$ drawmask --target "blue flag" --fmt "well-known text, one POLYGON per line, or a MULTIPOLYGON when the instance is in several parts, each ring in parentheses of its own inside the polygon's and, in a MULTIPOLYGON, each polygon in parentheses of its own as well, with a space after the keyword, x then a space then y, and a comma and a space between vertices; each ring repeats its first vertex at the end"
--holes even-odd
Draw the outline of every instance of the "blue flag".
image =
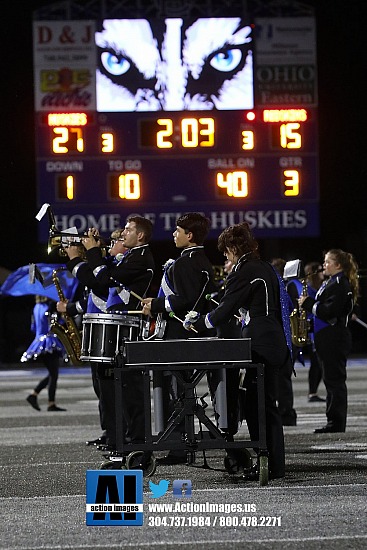
MULTIPOLYGON (((60 264, 43 264, 41 263, 37 265, 37 273, 41 276, 32 282, 30 276, 30 265, 24 266, 9 274, 0 289, 0 294, 11 296, 38 295, 44 296, 56 301, 60 300, 52 278, 52 274, 55 269, 66 267, 60 264)), ((73 297, 79 283, 77 279, 67 270, 63 269, 58 271, 57 275, 64 295, 66 299, 71 300, 73 297)))

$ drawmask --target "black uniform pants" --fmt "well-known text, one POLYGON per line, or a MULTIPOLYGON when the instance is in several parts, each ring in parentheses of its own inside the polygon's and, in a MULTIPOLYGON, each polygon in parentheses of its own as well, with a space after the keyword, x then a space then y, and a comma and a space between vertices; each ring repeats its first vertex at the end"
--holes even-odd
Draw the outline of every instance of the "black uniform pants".
POLYGON ((48 387, 48 398, 49 402, 55 402, 55 397, 59 373, 60 357, 58 353, 45 353, 40 356, 45 365, 48 371, 48 376, 41 380, 34 390, 38 395, 42 389, 48 387))
MULTIPOLYGON (((269 472, 275 477, 283 477, 285 474, 285 458, 284 439, 282 419, 277 405, 278 393, 278 384, 279 368, 265 364, 253 351, 252 357, 253 363, 264 363, 265 369, 264 383, 265 385, 265 405, 266 427, 266 442, 269 455, 269 472)), ((256 369, 251 368, 246 370, 245 383, 246 392, 244 410, 245 418, 252 441, 258 441, 259 437, 258 414, 258 403, 256 369)))
POLYGON ((105 416, 101 394, 100 381, 98 375, 98 363, 92 363, 91 366, 92 383, 94 391, 98 399, 98 404, 100 423, 102 429, 104 432, 106 428, 105 423, 105 416))
MULTIPOLYGON (((131 371, 122 373, 122 412, 124 420, 125 432, 125 442, 144 442, 145 438, 144 403, 144 386, 143 373, 139 371, 131 371)), ((116 402, 115 395, 116 389, 114 377, 114 366, 106 364, 98 364, 98 376, 100 383, 101 397, 104 413, 107 444, 114 448, 116 447, 116 402)))
POLYGON ((322 371, 318 355, 317 355, 316 351, 312 350, 310 352, 310 366, 308 375, 309 393, 311 395, 317 394, 319 385, 322 379, 322 371))
POLYGON ((349 330, 345 327, 336 325, 324 328, 315 334, 315 344, 317 353, 320 359, 323 374, 323 378, 327 393, 326 406, 326 411, 327 423, 337 431, 344 432, 346 428, 347 408, 347 402, 346 369, 347 357, 351 349, 351 336, 349 330))

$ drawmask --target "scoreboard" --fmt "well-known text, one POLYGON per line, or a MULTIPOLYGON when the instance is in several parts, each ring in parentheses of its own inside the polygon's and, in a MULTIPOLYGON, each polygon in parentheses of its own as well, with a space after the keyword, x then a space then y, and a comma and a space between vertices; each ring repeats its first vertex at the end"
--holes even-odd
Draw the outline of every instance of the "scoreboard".
MULTIPOLYGON (((125 224, 127 215, 138 214, 150 218, 154 224, 154 239, 170 239, 177 217, 188 211, 201 211, 211 219, 211 237, 215 237, 228 225, 247 220, 258 238, 317 236, 319 230, 318 197, 317 109, 314 21, 309 17, 248 19, 233 17, 216 18, 108 19, 97 21, 34 21, 35 90, 38 194, 39 203, 51 203, 60 231, 75 225, 80 232, 93 225, 108 233, 125 224)), ((47 228, 41 227, 40 239, 47 238, 47 228)))

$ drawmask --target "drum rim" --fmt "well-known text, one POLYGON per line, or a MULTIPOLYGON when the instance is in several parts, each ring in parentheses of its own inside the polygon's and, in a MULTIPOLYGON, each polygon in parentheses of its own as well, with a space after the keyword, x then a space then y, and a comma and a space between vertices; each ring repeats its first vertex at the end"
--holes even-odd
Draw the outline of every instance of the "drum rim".
POLYGON ((90 362, 105 363, 115 363, 116 361, 116 356, 113 357, 109 356, 91 356, 81 355, 80 357, 81 361, 85 362, 86 363, 90 362))
POLYGON ((88 321, 98 321, 102 324, 120 325, 127 326, 140 326, 141 318, 136 316, 131 315, 106 313, 84 313, 82 323, 86 325, 88 321))

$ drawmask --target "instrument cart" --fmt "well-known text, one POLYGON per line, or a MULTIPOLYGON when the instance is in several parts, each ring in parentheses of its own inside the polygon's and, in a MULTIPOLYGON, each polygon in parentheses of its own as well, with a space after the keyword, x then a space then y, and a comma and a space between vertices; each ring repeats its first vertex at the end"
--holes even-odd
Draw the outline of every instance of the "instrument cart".
POLYGON ((114 369, 116 404, 116 451, 101 465, 101 469, 143 469, 145 476, 153 475, 156 467, 155 451, 183 450, 187 452, 188 463, 192 463, 196 452, 209 449, 241 449, 256 448, 258 455, 259 482, 261 486, 268 485, 268 454, 266 444, 266 434, 264 384, 264 365, 251 363, 251 339, 223 339, 214 337, 180 340, 122 341, 116 360, 114 369), (234 368, 257 369, 258 418, 259 422, 259 441, 242 440, 226 441, 226 415, 227 407, 225 385, 226 369, 234 368), (124 423, 122 411, 122 393, 123 373, 125 369, 133 369, 143 372, 144 388, 145 444, 123 443, 124 423), (179 381, 181 394, 175 405, 175 409, 164 429, 161 411, 162 403, 159 394, 160 387, 155 384, 153 395, 156 433, 152 433, 151 388, 151 371, 157 379, 164 370, 170 373, 179 381), (206 373, 218 369, 220 381, 216 395, 218 423, 218 428, 205 413, 206 404, 196 396, 196 387, 206 373), (181 440, 170 438, 171 432, 184 422, 184 436, 181 440), (195 416, 207 429, 210 437, 204 438, 203 431, 195 432, 195 416))

